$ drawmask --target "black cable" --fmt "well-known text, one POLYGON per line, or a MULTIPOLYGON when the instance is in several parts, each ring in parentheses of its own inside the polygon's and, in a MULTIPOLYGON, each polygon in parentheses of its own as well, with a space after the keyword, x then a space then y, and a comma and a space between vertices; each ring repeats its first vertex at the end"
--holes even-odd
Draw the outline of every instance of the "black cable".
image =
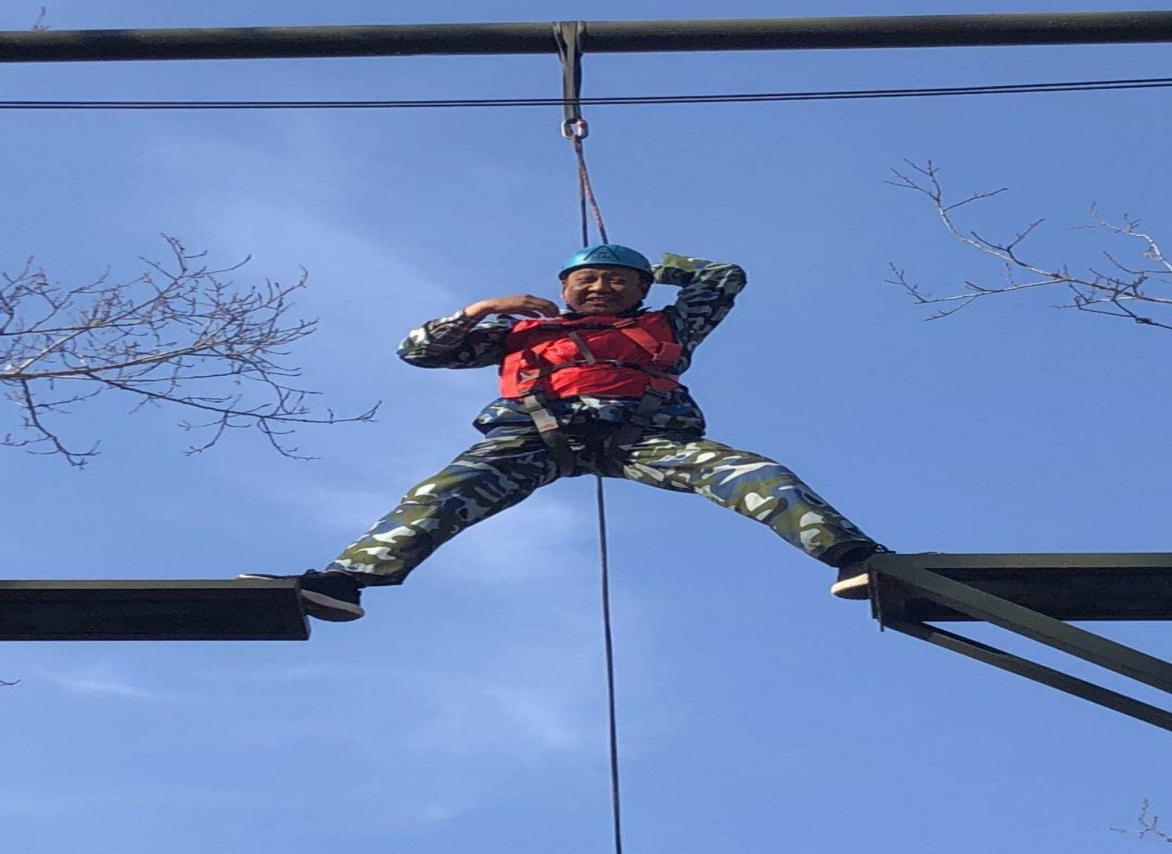
POLYGON ((733 103, 877 99, 974 95, 1025 94, 1167 88, 1172 87, 1172 77, 944 87, 782 92, 595 97, 567 100, 563 98, 512 98, 401 100, 237 100, 211 101, 181 100, 151 101, 117 100, 0 100, 0 110, 170 110, 299 109, 401 109, 552 106, 563 106, 569 103, 598 106, 676 104, 733 103))
MULTIPOLYGON (((603 244, 609 242, 601 211, 591 185, 583 144, 589 132, 587 124, 581 115, 582 53, 585 26, 584 22, 559 22, 554 24, 554 34, 562 67, 564 118, 561 135, 571 142, 577 159, 581 236, 583 248, 589 246, 588 202, 603 244)), ((614 663, 604 489, 602 474, 596 474, 596 493, 600 556, 601 592, 607 688, 613 831, 615 854, 622 854, 621 807, 614 663)))
POLYGON ((610 760, 614 843, 616 854, 622 854, 621 814, 621 804, 619 784, 619 767, 613 645, 610 605, 609 578, 603 478, 596 474, 596 489, 599 531, 601 574, 601 592, 602 596, 608 702, 610 760))
MULTIPOLYGON (((581 237, 584 249, 589 243, 588 203, 592 211, 602 244, 609 241, 599 205, 593 191, 584 152, 584 141, 589 131, 580 111, 582 75, 581 59, 585 24, 581 22, 559 22, 554 25, 554 32, 563 71, 563 104, 565 108, 565 118, 562 124, 562 136, 571 142, 577 159, 581 237)), ((607 689, 613 832, 615 854, 622 854, 621 805, 614 662, 604 490, 602 474, 596 474, 596 494, 600 556, 601 592, 607 689)))

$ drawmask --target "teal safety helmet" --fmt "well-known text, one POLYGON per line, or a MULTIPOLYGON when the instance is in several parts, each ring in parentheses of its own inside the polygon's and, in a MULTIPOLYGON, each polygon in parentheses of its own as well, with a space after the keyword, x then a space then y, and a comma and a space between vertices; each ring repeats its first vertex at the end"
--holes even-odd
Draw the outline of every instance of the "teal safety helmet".
POLYGON ((641 273, 646 282, 650 282, 654 275, 651 263, 646 257, 637 251, 628 247, 611 243, 588 246, 573 253, 564 264, 559 272, 559 278, 563 279, 574 270, 586 267, 599 266, 618 266, 636 270, 641 273))

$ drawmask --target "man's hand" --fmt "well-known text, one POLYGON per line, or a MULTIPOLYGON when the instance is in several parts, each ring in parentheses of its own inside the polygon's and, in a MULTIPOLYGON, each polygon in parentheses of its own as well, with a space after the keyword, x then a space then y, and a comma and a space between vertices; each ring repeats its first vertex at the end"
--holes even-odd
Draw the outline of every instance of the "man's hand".
POLYGON ((479 320, 491 314, 521 315, 528 317, 557 317, 560 313, 559 306, 547 299, 529 294, 517 294, 487 299, 472 304, 464 309, 465 315, 479 320))
POLYGON ((653 269, 655 283, 681 285, 691 283, 694 273, 709 262, 703 259, 696 258, 669 253, 665 253, 660 264, 655 265, 653 269))

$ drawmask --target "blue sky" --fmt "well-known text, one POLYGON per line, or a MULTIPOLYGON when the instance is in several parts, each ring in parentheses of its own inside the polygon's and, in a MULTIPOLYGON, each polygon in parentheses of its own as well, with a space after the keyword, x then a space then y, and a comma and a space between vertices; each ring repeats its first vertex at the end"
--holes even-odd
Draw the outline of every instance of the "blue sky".
MULTIPOLYGON (((1172 233, 1172 208, 1162 175, 1172 123, 1164 91, 840 103, 590 108, 589 158, 613 237, 654 256, 667 251, 740 262, 751 278, 738 308, 703 347, 686 380, 708 415, 711 437, 783 460, 878 539, 901 551, 1168 551, 1167 512, 1172 500, 1166 369, 1172 334, 1049 307, 1058 295, 993 300, 936 323, 884 281, 892 261, 935 290, 998 276, 996 265, 950 242, 922 201, 883 182, 903 158, 935 160, 956 192, 1011 187, 967 221, 1001 235, 1045 215, 1035 250, 1048 263, 1090 261, 1102 247, 1082 226, 1093 201, 1107 214, 1136 213, 1158 234, 1172 233)), ((85 471, 11 450, 0 456, 6 504, 5 572, 21 578, 210 578, 323 565, 404 492, 477 438, 468 422, 495 391, 492 372, 423 372, 396 361, 393 347, 411 326, 481 298, 520 291, 555 294, 554 269, 576 243, 573 163, 554 108, 520 110, 317 113, 1 113, 6 203, 0 207, 0 269, 15 270, 30 254, 62 283, 140 271, 139 256, 162 257, 165 231, 227 263, 252 254, 240 280, 311 278, 298 306, 322 326, 296 353, 309 381, 340 412, 383 400, 379 423, 303 431, 299 440, 318 462, 288 462, 245 433, 191 458, 175 410, 127 416, 128 401, 77 410, 66 435, 102 438, 104 454, 85 471)), ((318 625, 309 644, 6 644, 0 676, 23 680, 0 694, 9 729, 0 799, 4 851, 19 854, 245 851, 586 852, 608 850, 610 823, 592 480, 564 480, 446 545, 402 587, 367 594, 368 619, 350 625, 318 625)), ((626 841, 631 852, 1124 851, 1143 843, 1109 831, 1130 824, 1142 797, 1172 809, 1161 731, 893 633, 879 634, 862 606, 829 597, 830 572, 747 521, 695 498, 609 483, 626 841)), ((1149 46, 587 56, 587 95, 949 85, 1167 75, 1170 47, 1149 46)), ((557 96, 558 63, 546 56, 4 66, 5 98, 388 98, 557 96)), ((931 3, 600 2, 206 2, 199 5, 65 0, 48 6, 53 29, 733 16, 737 17, 1128 9, 1133 2, 931 3)), ((1168 637, 1157 624, 1095 628, 1167 659, 1168 637)), ((0 29, 27 29, 40 4, 10 0, 0 7, 0 29)))

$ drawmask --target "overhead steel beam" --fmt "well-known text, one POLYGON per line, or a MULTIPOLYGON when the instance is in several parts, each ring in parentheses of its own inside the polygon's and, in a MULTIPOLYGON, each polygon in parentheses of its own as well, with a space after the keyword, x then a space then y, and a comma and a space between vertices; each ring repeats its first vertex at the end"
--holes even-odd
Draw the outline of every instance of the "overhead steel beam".
MULTIPOLYGON (((946 47, 1009 45, 1053 45, 1172 42, 1172 11, 1119 12, 684 20, 610 21, 586 22, 585 50, 590 53, 946 47)), ((543 54, 556 52, 551 23, 482 23, 398 25, 0 32, 0 62, 38 62, 353 57, 425 55, 543 54)))

